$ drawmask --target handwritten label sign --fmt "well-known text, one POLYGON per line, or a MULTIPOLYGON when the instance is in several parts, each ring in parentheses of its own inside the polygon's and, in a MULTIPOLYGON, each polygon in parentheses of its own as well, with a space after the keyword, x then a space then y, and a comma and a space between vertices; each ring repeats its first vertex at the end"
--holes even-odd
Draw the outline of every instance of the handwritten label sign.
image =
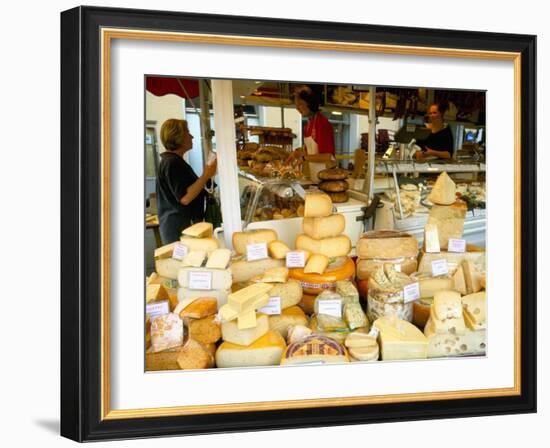
POLYGON ((268 304, 258 310, 259 312, 270 315, 280 315, 281 313, 281 297, 279 296, 273 296, 275 297, 270 297, 269 300, 268 304))
POLYGON ((466 241, 463 239, 459 239, 449 238, 448 243, 448 250, 449 252, 453 252, 464 253, 466 250, 466 241))
POLYGON ((436 260, 432 261, 431 265, 432 267, 432 275, 435 276, 448 275, 448 272, 449 273, 447 260, 443 259, 439 259, 441 260, 436 260))
POLYGON ((247 245, 247 261, 252 261, 264 259, 269 257, 268 256, 267 243, 263 242, 265 243, 261 243, 251 244, 247 245))
POLYGON ((303 268, 305 265, 305 253, 302 251, 291 251, 286 254, 286 266, 289 268, 303 268))
POLYGON ((409 284, 404 287, 404 302, 407 303, 414 301, 420 298, 420 293, 419 284, 420 283, 416 282, 415 283, 409 284))
POLYGON ((212 272, 194 271, 189 271, 189 289, 200 290, 212 290, 212 272))
POLYGON ((318 300, 318 314, 322 314, 329 315, 334 317, 341 318, 342 316, 342 301, 338 299, 332 300, 318 300))
POLYGON ((182 260, 187 256, 188 252, 188 247, 185 245, 181 243, 176 243, 173 251, 172 258, 176 259, 177 260, 182 260))
POLYGON ((163 301, 148 303, 146 306, 146 315, 148 315, 151 321, 160 316, 168 314, 170 312, 168 300, 163 301))

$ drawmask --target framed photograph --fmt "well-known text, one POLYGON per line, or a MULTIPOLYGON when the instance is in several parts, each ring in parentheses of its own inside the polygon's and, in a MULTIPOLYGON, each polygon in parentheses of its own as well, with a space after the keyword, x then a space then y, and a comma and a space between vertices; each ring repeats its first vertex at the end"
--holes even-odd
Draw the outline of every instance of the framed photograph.
POLYGON ((61 232, 62 236, 61 435, 79 441, 182 435, 536 412, 536 36, 123 9, 80 7, 61 13, 61 232))

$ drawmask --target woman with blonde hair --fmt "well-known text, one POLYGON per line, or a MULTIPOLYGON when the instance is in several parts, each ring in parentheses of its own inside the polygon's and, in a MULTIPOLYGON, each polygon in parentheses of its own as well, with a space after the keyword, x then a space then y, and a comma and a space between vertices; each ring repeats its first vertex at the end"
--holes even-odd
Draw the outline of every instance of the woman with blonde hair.
POLYGON ((217 161, 205 166, 203 174, 198 177, 189 164, 183 159, 183 155, 192 148, 193 137, 189 131, 187 121, 178 119, 169 119, 164 122, 161 128, 160 137, 163 145, 167 150, 160 155, 160 162, 156 182, 158 215, 160 224, 160 233, 163 244, 179 241, 182 230, 194 223, 204 221, 205 201, 205 192, 204 188, 210 178, 215 175, 217 167, 217 161))

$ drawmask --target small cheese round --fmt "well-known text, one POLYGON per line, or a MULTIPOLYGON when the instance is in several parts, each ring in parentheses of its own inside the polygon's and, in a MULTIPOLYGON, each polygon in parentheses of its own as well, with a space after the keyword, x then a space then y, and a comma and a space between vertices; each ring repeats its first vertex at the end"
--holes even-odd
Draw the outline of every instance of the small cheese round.
POLYGON ((216 352, 216 365, 220 368, 243 367, 278 365, 280 364, 281 357, 286 347, 285 341, 279 333, 274 331, 270 331, 248 346, 244 346, 226 342, 221 344, 216 352))

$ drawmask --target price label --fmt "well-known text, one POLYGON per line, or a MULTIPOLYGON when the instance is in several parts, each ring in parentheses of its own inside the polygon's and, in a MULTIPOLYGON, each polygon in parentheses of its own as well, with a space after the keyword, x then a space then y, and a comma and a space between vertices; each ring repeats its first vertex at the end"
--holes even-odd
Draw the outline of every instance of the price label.
POLYGON ((420 298, 420 293, 419 284, 420 283, 416 282, 415 283, 409 284, 404 287, 404 302, 407 303, 411 302, 420 298))
POLYGON ((258 310, 259 312, 270 315, 280 315, 281 313, 281 298, 278 296, 273 296, 275 297, 270 297, 269 300, 268 304, 258 310))
POLYGON ((189 289, 200 290, 212 290, 212 272, 190 271, 189 274, 189 289))
POLYGON ((342 316, 342 301, 338 299, 332 300, 318 300, 318 314, 322 314, 329 315, 334 317, 341 318, 342 316))
POLYGON ((253 261, 268 258, 267 243, 257 243, 255 244, 251 244, 247 245, 247 261, 253 261))
POLYGON ((173 251, 172 258, 176 259, 177 260, 182 260, 187 256, 188 252, 188 247, 185 245, 181 243, 176 243, 173 251))
POLYGON ((449 238, 448 243, 448 251, 451 252, 455 252, 464 253, 466 250, 466 241, 463 239, 459 239, 449 238))
POLYGON ((305 253, 302 251, 291 251, 286 254, 286 266, 289 268, 303 268, 305 265, 305 253))
POLYGON ((164 315, 169 314, 170 310, 168 300, 163 301, 148 303, 146 306, 146 314, 150 319, 151 321, 160 316, 164 315))
POLYGON ((441 260, 436 260, 432 261, 431 266, 432 264, 432 275, 435 276, 448 275, 448 272, 449 273, 447 260, 443 259, 439 259, 441 260))
POLYGON ((394 264, 393 266, 396 272, 401 272, 401 264, 394 264))

